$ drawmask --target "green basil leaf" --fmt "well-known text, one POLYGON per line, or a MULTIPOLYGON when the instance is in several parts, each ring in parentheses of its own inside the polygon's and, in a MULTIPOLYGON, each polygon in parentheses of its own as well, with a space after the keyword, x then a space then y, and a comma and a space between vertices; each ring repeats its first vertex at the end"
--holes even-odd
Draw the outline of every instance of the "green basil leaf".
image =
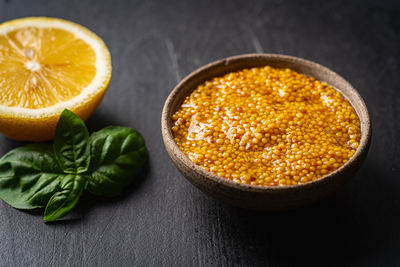
POLYGON ((65 173, 77 174, 87 171, 90 161, 90 150, 89 135, 86 127, 83 121, 75 114, 71 111, 66 109, 61 114, 56 129, 54 141, 54 149, 58 162, 65 173))
POLYGON ((117 126, 109 126, 91 135, 91 152, 92 158, 89 170, 88 181, 88 190, 95 195, 108 196, 115 196, 120 194, 124 186, 130 183, 143 167, 147 159, 147 152, 143 138, 138 132, 130 128, 117 126))
POLYGON ((60 181, 65 175, 59 166, 55 158, 51 145, 45 144, 33 144, 14 149, 0 159, 0 198, 16 209, 31 209, 44 207, 52 195, 58 191, 60 181))
POLYGON ((64 216, 66 214, 76 205, 86 186, 86 181, 84 177, 80 175, 74 175, 70 174, 63 178, 60 184, 60 191, 55 193, 50 199, 45 209, 43 221, 53 221, 64 216))

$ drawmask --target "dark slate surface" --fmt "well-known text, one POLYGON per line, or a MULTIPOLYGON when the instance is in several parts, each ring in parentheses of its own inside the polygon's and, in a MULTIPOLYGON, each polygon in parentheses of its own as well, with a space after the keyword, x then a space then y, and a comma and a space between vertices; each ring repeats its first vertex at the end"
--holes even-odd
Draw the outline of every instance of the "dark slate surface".
MULTIPOLYGON (((279 266, 316 265, 387 266, 400 265, 400 117, 400 10, 398 4, 384 1, 331 1, 194 1, 34 1, 0 0, 0 21, 27 16, 39 15, 61 17, 85 25, 100 35, 110 48, 113 60, 113 77, 103 102, 88 122, 89 130, 93 131, 110 124, 131 126, 144 134, 150 154, 150 163, 136 183, 127 189, 123 197, 112 201, 106 201, 85 195, 69 220, 51 224, 43 224, 40 213, 23 213, 0 201, 0 266, 279 266), (357 175, 336 195, 313 206, 290 212, 276 213, 257 213, 230 207, 202 194, 181 176, 168 158, 163 146, 160 129, 160 114, 165 99, 176 83, 193 70, 209 62, 228 56, 255 52, 282 53, 306 58, 320 63, 336 71, 350 81, 360 92, 369 107, 373 124, 373 141, 367 160, 357 175)), ((0 155, 21 144, 0 136, 0 155)))

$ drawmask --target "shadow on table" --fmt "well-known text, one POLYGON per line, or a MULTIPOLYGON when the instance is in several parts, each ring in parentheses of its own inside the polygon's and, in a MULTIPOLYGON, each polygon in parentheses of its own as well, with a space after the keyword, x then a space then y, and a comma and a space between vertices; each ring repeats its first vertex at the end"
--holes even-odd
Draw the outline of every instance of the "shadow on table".
POLYGON ((388 184, 377 169, 369 167, 363 174, 360 173, 358 181, 352 181, 336 195, 317 204, 294 211, 267 213, 254 212, 228 207, 226 211, 230 216, 219 216, 220 223, 226 233, 222 235, 226 238, 231 238, 230 242, 244 251, 248 258, 254 257, 256 262, 287 262, 291 265, 308 264, 320 264, 349 263, 361 259, 365 259, 390 245, 394 237, 400 235, 400 196, 394 187, 388 184))
POLYGON ((111 125, 115 126, 116 125, 126 125, 122 122, 117 120, 113 115, 112 111, 102 109, 98 109, 93 114, 85 123, 88 129, 89 133, 92 133, 93 131, 97 131, 103 128, 111 125))
POLYGON ((1 133, 0 136, 0 150, 4 152, 0 155, 0 158, 11 150, 21 146, 23 146, 34 142, 30 142, 18 141, 10 139, 4 136, 1 136, 1 133))

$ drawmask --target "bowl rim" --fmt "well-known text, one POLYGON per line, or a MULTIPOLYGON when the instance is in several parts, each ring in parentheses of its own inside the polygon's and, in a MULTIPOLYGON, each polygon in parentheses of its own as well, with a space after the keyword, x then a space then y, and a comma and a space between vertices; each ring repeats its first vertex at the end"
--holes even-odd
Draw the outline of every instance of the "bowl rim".
MULTIPOLYGON (((176 85, 167 98, 162 111, 161 122, 161 127, 163 140, 166 147, 170 146, 176 156, 185 165, 198 174, 217 183, 236 189, 243 190, 250 192, 275 192, 290 191, 318 186, 325 183, 329 183, 330 180, 339 174, 349 169, 363 154, 369 147, 372 132, 370 116, 366 105, 363 99, 359 93, 350 83, 337 73, 324 66, 309 60, 292 56, 280 54, 251 53, 233 56, 214 61, 203 66, 193 71, 184 78, 176 85), (361 134, 359 146, 353 156, 343 165, 334 171, 315 180, 300 184, 293 185, 275 186, 254 185, 237 182, 219 176, 203 169, 188 158, 180 149, 174 140, 173 135, 168 122, 170 119, 168 115, 171 114, 171 105, 180 91, 186 83, 212 68, 222 64, 226 66, 233 61, 247 60, 257 58, 292 61, 296 64, 303 64, 313 69, 317 69, 317 72, 324 72, 346 84, 349 90, 357 99, 353 102, 358 102, 361 107, 358 111, 351 102, 350 103, 355 110, 360 121, 360 126, 364 124, 365 128, 360 130, 361 134), (359 112, 364 114, 364 121, 362 121, 359 112)), ((348 97, 338 88, 334 88, 341 93, 348 99, 348 97)), ((254 67, 250 65, 247 67, 241 69, 254 67)), ((194 87, 188 94, 196 88, 194 87)))

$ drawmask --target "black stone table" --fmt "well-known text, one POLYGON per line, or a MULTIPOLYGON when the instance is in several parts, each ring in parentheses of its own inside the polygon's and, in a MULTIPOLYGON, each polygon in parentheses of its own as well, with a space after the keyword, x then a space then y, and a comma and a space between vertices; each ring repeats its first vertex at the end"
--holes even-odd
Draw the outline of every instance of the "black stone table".
MULTIPOLYGON (((338 266, 400 266, 400 7, 395 1, 247 1, 241 0, 155 1, 85 1, 81 0, 45 1, 0 0, 0 21, 27 16, 54 16, 74 21, 90 28, 104 39, 111 51, 113 63, 113 76, 106 95, 102 103, 87 123, 91 132, 109 124, 130 126, 140 131, 145 137, 150 155, 150 162, 140 177, 120 198, 108 201, 85 195, 67 221, 44 224, 40 212, 21 212, 0 201, 0 266, 295 266, 299 265, 338 266), (253 52, 280 53, 301 57, 318 62, 336 71, 351 82, 364 98, 370 111, 373 125, 373 138, 369 154, 364 165, 355 177, 335 195, 312 206, 289 212, 271 213, 257 213, 230 207, 201 193, 184 179, 170 161, 162 143, 160 127, 160 116, 163 104, 170 91, 182 78, 193 70, 209 62, 228 56, 253 52)), ((22 144, 0 136, 0 155, 22 144)))

